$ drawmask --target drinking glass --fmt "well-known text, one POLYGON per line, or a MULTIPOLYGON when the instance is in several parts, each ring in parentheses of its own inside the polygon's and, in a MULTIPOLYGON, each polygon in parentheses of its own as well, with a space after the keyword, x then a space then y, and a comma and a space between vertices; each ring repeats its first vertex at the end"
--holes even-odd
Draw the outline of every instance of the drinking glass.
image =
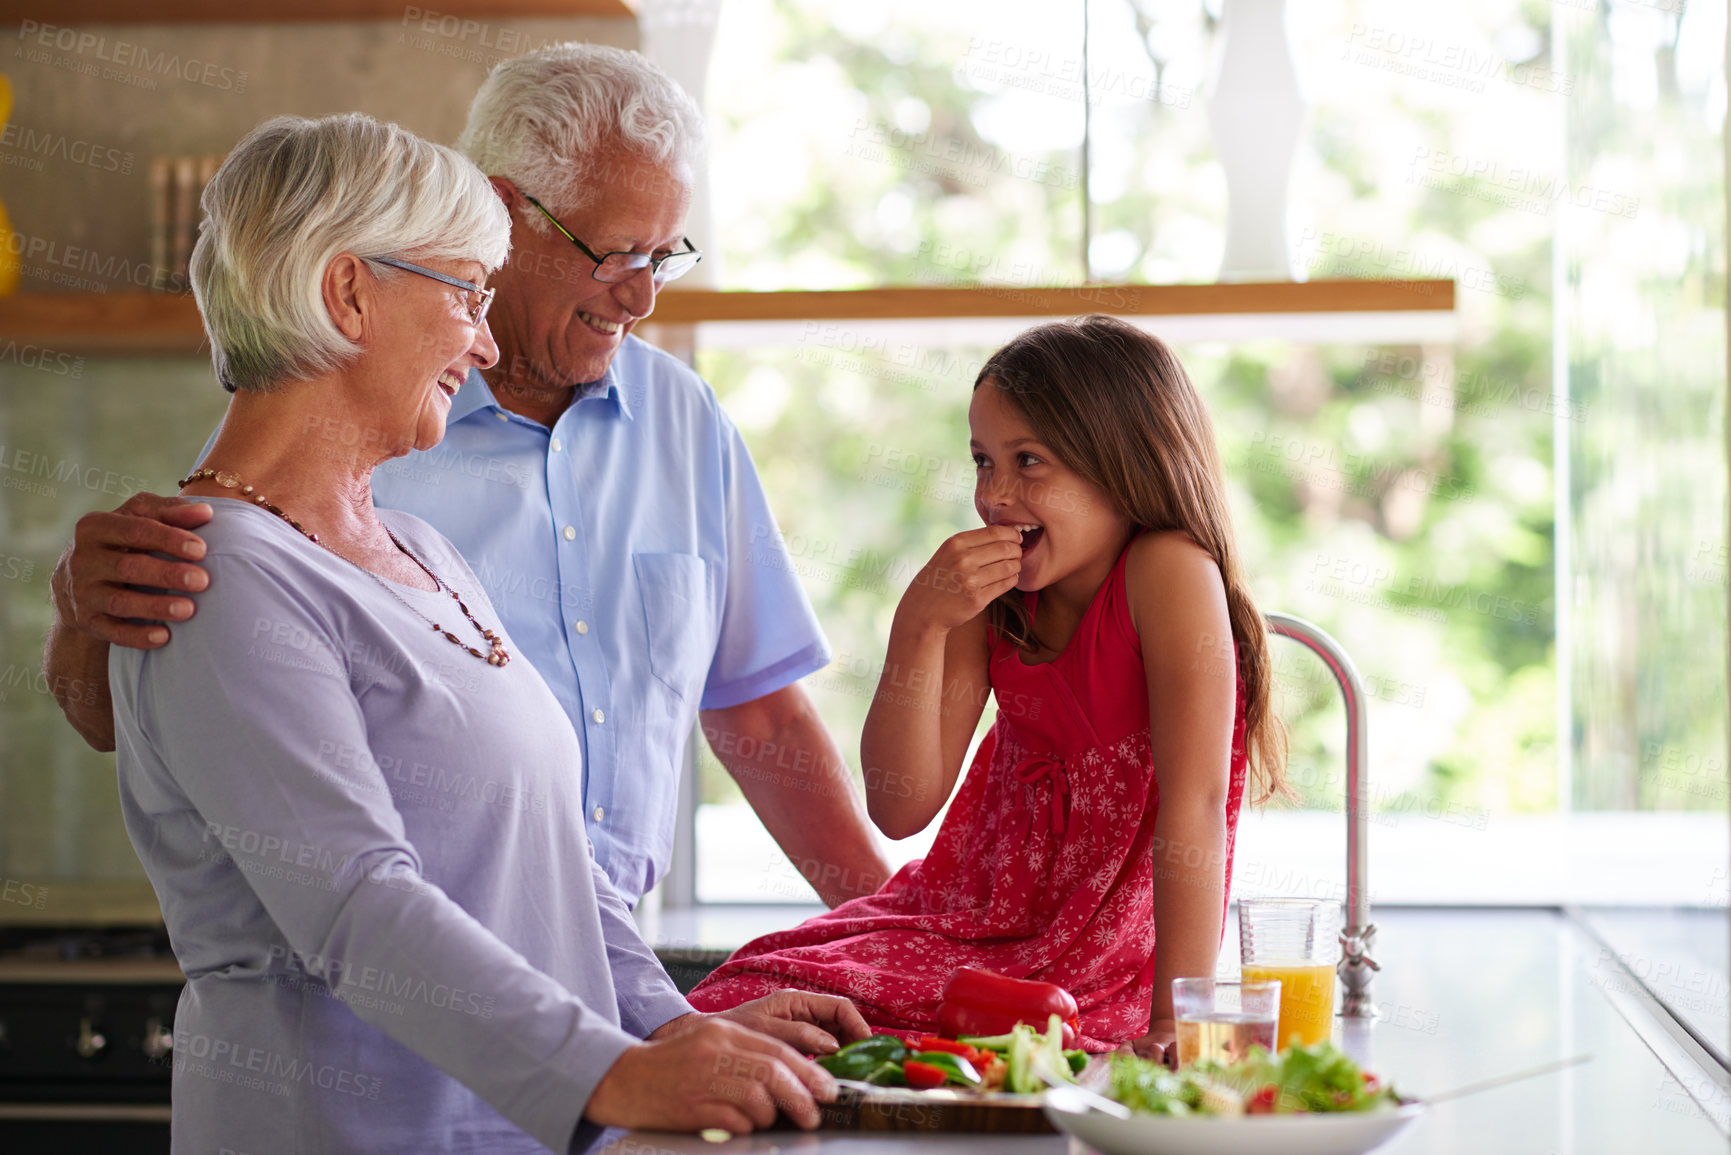
POLYGON ((1281 1050, 1295 1044, 1312 1045, 1329 1039, 1334 1015, 1335 971, 1339 953, 1340 904, 1310 899, 1252 899, 1238 903, 1243 981, 1250 982, 1278 980, 1282 985, 1278 1036, 1281 1050))
POLYGON ((1179 1065, 1186 1065, 1204 1058, 1226 1064, 1243 1057, 1251 1046, 1259 1045, 1272 1052, 1274 1048, 1276 1027, 1280 1014, 1281 986, 1280 982, 1233 982, 1204 978, 1181 978, 1172 980, 1179 1065))

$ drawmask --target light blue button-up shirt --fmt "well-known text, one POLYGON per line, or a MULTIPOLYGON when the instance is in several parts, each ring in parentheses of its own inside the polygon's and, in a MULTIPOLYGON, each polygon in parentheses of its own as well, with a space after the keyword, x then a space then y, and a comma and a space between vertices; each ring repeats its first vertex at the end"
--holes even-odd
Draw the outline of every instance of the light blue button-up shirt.
POLYGON ((421 516, 458 546, 473 567, 511 634, 569 715, 584 746, 584 813, 597 859, 620 892, 634 903, 666 870, 671 851, 683 750, 698 710, 736 705, 776 691, 827 664, 832 655, 785 549, 748 449, 707 383, 681 361, 635 338, 627 338, 603 379, 548 427, 502 409, 477 371, 454 398, 442 444, 386 463, 373 474, 375 503, 421 516))
MULTIPOLYGON (((415 513, 456 544, 478 575, 510 633, 570 717, 583 747, 583 811, 597 860, 623 897, 633 904, 665 873, 671 854, 684 746, 699 709, 729 707, 772 693, 827 665, 832 655, 783 543, 748 449, 707 383, 680 360, 629 336, 602 379, 562 414, 551 429, 500 407, 479 372, 472 372, 452 403, 442 444, 386 462, 371 477, 376 506, 415 513)), ((311 438, 352 439, 357 432, 333 420, 311 438)))

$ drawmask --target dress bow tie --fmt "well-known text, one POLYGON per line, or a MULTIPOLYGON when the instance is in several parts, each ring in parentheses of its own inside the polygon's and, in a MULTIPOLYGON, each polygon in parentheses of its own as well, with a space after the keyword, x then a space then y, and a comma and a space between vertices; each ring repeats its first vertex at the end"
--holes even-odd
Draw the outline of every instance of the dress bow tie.
POLYGON ((1014 772, 1018 780, 1026 785, 1032 786, 1043 780, 1049 780, 1051 785, 1050 806, 1051 830, 1055 839, 1061 838, 1065 829, 1065 800, 1070 792, 1066 767, 1063 759, 1042 752, 1029 755, 1015 765, 1014 772))

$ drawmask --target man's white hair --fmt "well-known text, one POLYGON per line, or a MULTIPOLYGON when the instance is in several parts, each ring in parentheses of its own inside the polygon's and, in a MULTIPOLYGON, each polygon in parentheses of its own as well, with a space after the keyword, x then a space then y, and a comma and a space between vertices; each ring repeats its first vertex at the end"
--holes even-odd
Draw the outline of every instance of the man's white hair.
MULTIPOLYGON (((203 222, 189 262, 190 281, 210 340, 216 375, 226 389, 266 391, 341 368, 361 350, 332 322, 323 299, 322 279, 331 260, 345 252, 364 258, 476 261, 491 272, 504 263, 510 248, 510 217, 482 172, 458 152, 357 112, 314 120, 285 116, 266 120, 238 143, 202 194, 203 222)), ((368 264, 381 279, 410 275, 384 265, 368 264)))
MULTIPOLYGON (((604 194, 609 175, 604 166, 608 153, 620 148, 670 171, 695 167, 703 152, 703 117, 695 102, 676 82, 638 53, 607 46, 570 42, 546 47, 499 63, 483 82, 472 103, 458 147, 488 175, 506 177, 557 216, 583 208, 604 194)), ((544 234, 549 226, 539 213, 525 213, 529 226, 544 234)))

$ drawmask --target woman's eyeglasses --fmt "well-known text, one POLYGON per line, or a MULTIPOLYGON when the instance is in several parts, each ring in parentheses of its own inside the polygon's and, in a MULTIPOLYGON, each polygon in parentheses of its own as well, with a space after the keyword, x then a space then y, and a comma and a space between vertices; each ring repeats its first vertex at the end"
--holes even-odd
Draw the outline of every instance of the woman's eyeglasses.
POLYGON ((477 285, 410 262, 392 258, 377 257, 369 259, 377 263, 412 272, 437 280, 465 291, 465 302, 471 325, 478 328, 483 322, 492 302, 495 290, 477 285))

